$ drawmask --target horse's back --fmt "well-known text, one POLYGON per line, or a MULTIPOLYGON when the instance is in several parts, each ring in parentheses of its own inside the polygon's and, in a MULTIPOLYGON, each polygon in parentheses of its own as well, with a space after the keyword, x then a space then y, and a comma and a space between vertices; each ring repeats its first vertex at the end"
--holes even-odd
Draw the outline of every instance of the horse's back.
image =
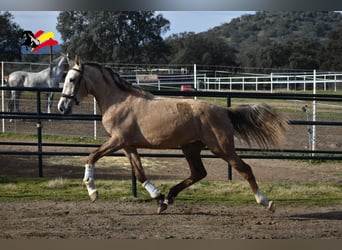
POLYGON ((18 71, 14 71, 16 72, 12 72, 9 76, 8 82, 10 87, 47 87, 49 86, 49 82, 50 80, 48 72, 43 71, 41 72, 34 72, 18 71))

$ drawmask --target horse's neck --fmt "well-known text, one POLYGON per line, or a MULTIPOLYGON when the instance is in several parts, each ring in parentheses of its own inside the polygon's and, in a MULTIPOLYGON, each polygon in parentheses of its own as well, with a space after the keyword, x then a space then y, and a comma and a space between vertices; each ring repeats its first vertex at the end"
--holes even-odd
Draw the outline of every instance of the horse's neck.
POLYGON ((126 91, 122 90, 115 85, 115 83, 109 83, 105 81, 102 77, 97 76, 93 76, 91 81, 87 80, 86 79, 87 92, 95 97, 97 103, 100 109, 102 114, 104 114, 110 107, 114 107, 114 106, 118 107, 125 104, 124 103, 125 101, 129 95, 130 94, 126 91))
POLYGON ((116 108, 122 105, 124 105, 124 101, 127 99, 128 95, 129 94, 117 88, 105 88, 97 87, 97 88, 102 91, 96 91, 95 93, 93 90, 90 94, 94 96, 102 114, 104 114, 108 109, 112 107, 116 107, 116 108))
POLYGON ((61 81, 63 74, 63 66, 65 59, 66 58, 62 58, 57 65, 52 68, 52 70, 49 69, 51 68, 48 68, 49 72, 49 78, 51 79, 48 83, 50 87, 54 87, 56 85, 61 81))
POLYGON ((56 72, 56 75, 61 75, 63 72, 63 66, 66 61, 66 58, 64 57, 60 59, 57 65, 57 66, 54 67, 54 71, 56 72))

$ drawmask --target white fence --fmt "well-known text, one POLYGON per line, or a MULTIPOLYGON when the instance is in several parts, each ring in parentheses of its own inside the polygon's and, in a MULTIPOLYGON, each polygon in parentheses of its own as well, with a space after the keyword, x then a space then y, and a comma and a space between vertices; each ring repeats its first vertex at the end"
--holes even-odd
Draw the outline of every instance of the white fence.
POLYGON ((283 74, 275 73, 259 75, 251 75, 245 74, 240 76, 224 77, 201 77, 197 76, 197 85, 199 90, 204 90, 209 91, 215 90, 220 91, 222 90, 227 91, 265 91, 273 93, 275 91, 306 91, 313 90, 314 82, 317 84, 317 90, 332 91, 342 90, 342 73, 325 73, 317 72, 316 74, 313 72, 306 73, 291 73, 283 74))
MULTIPOLYGON (((259 91, 272 93, 278 91, 286 92, 293 91, 313 91, 314 82, 316 81, 317 90, 338 92, 337 91, 342 89, 342 73, 325 73, 317 72, 315 77, 313 72, 310 73, 294 74, 282 74, 274 73, 266 75, 250 75, 246 74, 238 76, 224 77, 209 77, 205 74, 189 75, 175 75, 161 76, 153 75, 154 81, 139 81, 139 75, 134 83, 140 86, 147 86, 157 88, 158 90, 165 89, 180 89, 181 85, 191 85, 191 87, 200 91, 253 91, 257 92, 259 91)), ((133 77, 125 76, 129 78, 133 77)))
MULTIPOLYGON (((135 84, 153 89, 181 89, 181 85, 190 85, 195 89, 202 91, 261 91, 265 92, 286 91, 313 91, 314 81, 316 81, 317 90, 328 91, 335 91, 342 90, 342 72, 316 72, 316 78, 314 78, 314 71, 308 72, 290 72, 286 73, 254 74, 246 72, 240 73, 244 69, 240 69, 239 73, 233 73, 232 71, 210 70, 204 70, 199 66, 194 65, 186 67, 182 66, 167 68, 167 65, 162 66, 146 66, 139 70, 139 66, 131 67, 107 64, 118 72, 126 79, 135 84)), ((44 63, 30 63, 8 62, 2 62, 1 79, 1 85, 6 85, 6 81, 9 73, 16 70, 35 71, 39 71, 50 64, 44 63)))

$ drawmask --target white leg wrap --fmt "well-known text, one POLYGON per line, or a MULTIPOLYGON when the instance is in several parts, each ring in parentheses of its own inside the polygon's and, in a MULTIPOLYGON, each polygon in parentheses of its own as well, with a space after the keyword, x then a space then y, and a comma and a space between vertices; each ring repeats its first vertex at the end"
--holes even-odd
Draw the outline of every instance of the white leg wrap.
POLYGON ((145 181, 142 185, 150 194, 152 198, 155 198, 159 196, 160 194, 160 192, 158 188, 154 186, 151 182, 147 180, 148 181, 145 181))
POLYGON ((83 180, 86 181, 90 178, 92 178, 93 180, 94 176, 94 167, 88 164, 86 164, 85 167, 85 174, 83 180))
POLYGON ((255 195, 255 198, 258 204, 260 204, 264 206, 268 206, 269 203, 266 197, 262 195, 262 194, 258 189, 255 195))
POLYGON ((95 183, 93 178, 89 178, 86 182, 85 180, 84 182, 87 188, 89 196, 90 196, 96 192, 97 192, 95 183))
POLYGON ((89 165, 90 164, 86 164, 85 167, 85 173, 83 181, 85 184, 87 188, 89 196, 90 196, 96 192, 96 186, 94 180, 94 167, 89 165))

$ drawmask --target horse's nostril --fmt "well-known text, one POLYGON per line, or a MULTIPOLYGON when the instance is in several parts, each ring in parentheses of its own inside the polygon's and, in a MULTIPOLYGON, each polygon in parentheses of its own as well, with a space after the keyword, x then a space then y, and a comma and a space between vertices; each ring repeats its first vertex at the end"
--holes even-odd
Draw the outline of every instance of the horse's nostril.
POLYGON ((64 110, 62 106, 60 105, 58 105, 58 111, 63 114, 64 114, 64 110))

